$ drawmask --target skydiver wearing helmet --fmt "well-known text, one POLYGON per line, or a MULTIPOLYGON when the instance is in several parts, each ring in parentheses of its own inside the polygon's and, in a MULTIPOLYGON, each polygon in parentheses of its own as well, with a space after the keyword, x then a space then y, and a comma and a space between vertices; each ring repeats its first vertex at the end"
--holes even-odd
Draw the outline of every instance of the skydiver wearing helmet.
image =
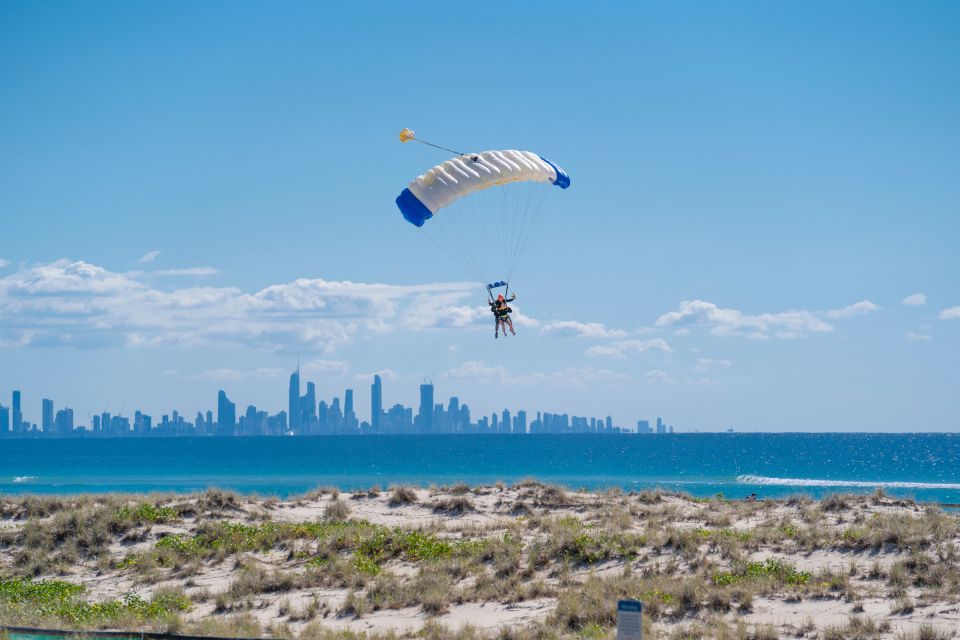
POLYGON ((505 299, 503 294, 499 294, 496 299, 488 303, 495 318, 495 338, 499 337, 499 331, 502 325, 505 337, 508 326, 512 335, 516 334, 509 314, 512 313, 512 308, 507 304, 516 299, 516 294, 511 295, 510 299, 505 299))

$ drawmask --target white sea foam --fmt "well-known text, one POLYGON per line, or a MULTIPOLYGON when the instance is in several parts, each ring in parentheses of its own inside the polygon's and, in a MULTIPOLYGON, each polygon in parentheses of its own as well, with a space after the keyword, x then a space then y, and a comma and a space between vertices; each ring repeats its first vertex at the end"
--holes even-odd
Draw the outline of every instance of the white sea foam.
POLYGON ((34 476, 17 476, 13 478, 13 483, 21 483, 28 482, 37 478, 34 476))
POLYGON ((878 487, 924 489, 951 489, 960 490, 960 483, 936 483, 893 481, 857 481, 799 478, 782 478, 751 475, 742 475, 737 477, 737 481, 742 484, 808 487, 860 487, 871 488, 878 487))

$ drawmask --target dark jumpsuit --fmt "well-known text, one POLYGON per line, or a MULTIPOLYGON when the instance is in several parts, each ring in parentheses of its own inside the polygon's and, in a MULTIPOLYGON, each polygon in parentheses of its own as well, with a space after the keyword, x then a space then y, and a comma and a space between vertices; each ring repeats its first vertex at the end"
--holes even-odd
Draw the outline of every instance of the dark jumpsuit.
POLYGON ((512 311, 512 309, 505 303, 514 301, 516 297, 515 294, 508 299, 506 299, 501 303, 498 299, 488 303, 491 308, 491 311, 495 317, 495 329, 499 328, 499 321, 507 318, 512 311))

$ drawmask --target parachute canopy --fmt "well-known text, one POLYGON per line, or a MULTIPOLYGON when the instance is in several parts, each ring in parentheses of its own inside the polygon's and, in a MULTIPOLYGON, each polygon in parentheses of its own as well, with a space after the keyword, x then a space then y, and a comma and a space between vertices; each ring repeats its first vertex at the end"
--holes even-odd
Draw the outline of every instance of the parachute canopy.
POLYGON ((499 151, 494 150, 455 157, 432 168, 412 181, 396 200, 397 205, 406 220, 419 228, 439 211, 459 199, 487 188, 519 182, 535 182, 550 183, 564 189, 570 186, 570 177, 558 165, 530 151, 507 150, 499 151))
MULTIPOLYGON (((514 150, 493 150, 476 153, 460 154, 430 169, 409 183, 395 201, 403 216, 479 282, 509 282, 542 223, 544 211, 548 210, 547 201, 570 186, 570 176, 556 164, 533 152, 514 150)), ((414 141, 453 153, 458 152, 417 138, 412 130, 404 129, 400 135, 401 142, 414 141)))

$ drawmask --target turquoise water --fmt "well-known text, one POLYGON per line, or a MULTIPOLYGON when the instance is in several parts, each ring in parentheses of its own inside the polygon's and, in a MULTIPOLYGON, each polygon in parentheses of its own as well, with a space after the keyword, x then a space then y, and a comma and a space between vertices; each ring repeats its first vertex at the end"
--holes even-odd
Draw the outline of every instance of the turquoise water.
POLYGON ((658 487, 704 496, 720 493, 737 498, 753 492, 769 497, 803 493, 815 496, 837 492, 869 492, 881 485, 891 494, 944 503, 960 503, 960 434, 780 434, 544 435, 469 435, 340 437, 0 440, 0 494, 106 492, 186 492, 218 487, 249 493, 285 496, 306 491, 321 484, 349 489, 405 483, 423 484, 509 482, 528 477, 578 488, 621 487, 628 490, 658 487))

